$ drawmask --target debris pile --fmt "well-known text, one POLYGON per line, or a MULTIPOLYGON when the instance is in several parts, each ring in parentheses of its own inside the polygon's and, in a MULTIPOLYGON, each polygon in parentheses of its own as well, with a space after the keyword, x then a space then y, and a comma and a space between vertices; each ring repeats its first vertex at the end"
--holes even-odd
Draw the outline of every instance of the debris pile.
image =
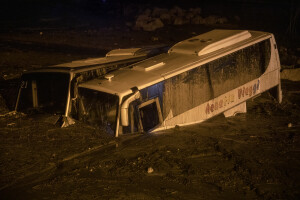
POLYGON ((289 49, 283 46, 280 46, 279 49, 279 54, 281 66, 281 79, 286 79, 292 81, 300 81, 300 48, 294 49, 291 48, 289 49))
POLYGON ((292 81, 300 81, 300 68, 296 68, 294 69, 283 69, 280 74, 281 74, 280 77, 281 75, 281 79, 286 79, 292 81))
POLYGON ((176 6, 171 9, 157 8, 144 10, 141 14, 136 17, 135 25, 134 28, 138 30, 151 31, 164 27, 164 25, 173 25, 196 24, 202 24, 207 25, 220 24, 224 24, 228 22, 228 18, 212 15, 205 17, 201 16, 201 8, 191 8, 186 10, 176 6))

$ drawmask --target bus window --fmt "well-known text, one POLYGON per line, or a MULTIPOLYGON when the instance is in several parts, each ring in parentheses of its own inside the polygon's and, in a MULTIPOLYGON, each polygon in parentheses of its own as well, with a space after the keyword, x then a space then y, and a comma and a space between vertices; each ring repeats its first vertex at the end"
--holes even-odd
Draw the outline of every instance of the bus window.
POLYGON ((168 79, 164 81, 163 106, 163 114, 165 119, 170 112, 172 107, 173 116, 176 116, 187 111, 188 110, 200 105, 205 102, 213 98, 212 93, 210 77, 208 71, 208 65, 203 65, 196 68, 173 77, 168 79))
POLYGON ((206 64, 208 66, 214 97, 217 97, 246 83, 261 76, 265 71, 269 64, 270 56, 270 43, 268 39, 259 43, 250 46, 225 56, 206 64))

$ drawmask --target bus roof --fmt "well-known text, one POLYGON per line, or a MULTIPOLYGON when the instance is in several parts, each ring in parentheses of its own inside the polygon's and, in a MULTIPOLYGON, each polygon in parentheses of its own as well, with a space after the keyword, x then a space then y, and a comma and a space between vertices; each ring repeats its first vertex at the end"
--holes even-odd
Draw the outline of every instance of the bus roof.
POLYGON ((37 72, 66 72, 66 73, 71 71, 74 72, 87 71, 98 67, 102 65, 111 64, 117 64, 126 61, 131 61, 136 62, 153 55, 155 55, 162 52, 166 52, 168 47, 164 45, 158 45, 156 46, 151 46, 140 48, 115 49, 108 52, 105 57, 91 58, 80 60, 73 61, 68 63, 64 63, 56 65, 45 67, 31 71, 30 71, 26 73, 37 72))
POLYGON ((236 30, 214 30, 180 42, 171 47, 168 52, 148 59, 133 65, 113 72, 106 75, 106 79, 96 79, 80 84, 80 87, 106 92, 119 95, 126 95, 132 92, 131 88, 137 87, 139 90, 186 71, 228 54, 239 49, 243 48, 252 44, 271 37, 270 33, 254 31, 236 30))

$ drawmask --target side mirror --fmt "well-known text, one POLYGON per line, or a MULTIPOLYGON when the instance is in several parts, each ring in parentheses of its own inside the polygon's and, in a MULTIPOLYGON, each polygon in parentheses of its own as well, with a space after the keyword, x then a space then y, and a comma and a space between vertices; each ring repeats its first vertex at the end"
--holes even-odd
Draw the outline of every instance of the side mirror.
POLYGON ((128 110, 129 104, 135 100, 140 98, 140 92, 138 91, 137 90, 134 94, 124 101, 121 107, 121 125, 124 126, 129 126, 129 117, 128 110))

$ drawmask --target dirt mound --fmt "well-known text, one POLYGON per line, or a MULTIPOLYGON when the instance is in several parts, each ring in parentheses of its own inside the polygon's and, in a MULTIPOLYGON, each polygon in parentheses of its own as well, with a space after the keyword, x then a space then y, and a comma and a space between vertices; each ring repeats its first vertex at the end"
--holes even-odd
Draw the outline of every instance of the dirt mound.
POLYGON ((284 79, 292 81, 300 81, 300 68, 295 68, 297 69, 286 69, 282 70, 281 74, 280 72, 281 79, 284 79))

